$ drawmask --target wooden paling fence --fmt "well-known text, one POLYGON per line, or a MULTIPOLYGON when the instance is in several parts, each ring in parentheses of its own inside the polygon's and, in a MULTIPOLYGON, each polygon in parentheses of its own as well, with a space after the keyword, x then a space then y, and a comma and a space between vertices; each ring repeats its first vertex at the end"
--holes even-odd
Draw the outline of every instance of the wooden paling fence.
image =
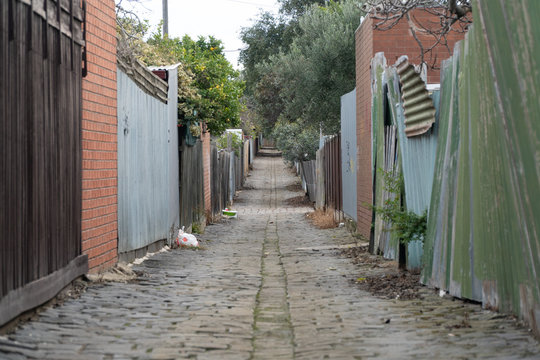
POLYGON ((252 143, 249 141, 245 141, 239 155, 233 151, 229 152, 225 150, 218 150, 216 146, 212 144, 211 155, 211 187, 212 217, 217 217, 221 216, 221 211, 228 206, 233 204, 235 192, 242 187, 249 171, 249 165, 255 160, 250 156, 252 143))
MULTIPOLYGON (((314 199, 310 195, 310 199, 315 202, 317 208, 323 208, 335 211, 335 218, 340 221, 343 219, 343 198, 342 175, 341 152, 341 136, 337 135, 326 139, 323 145, 317 152, 317 159, 310 162, 310 166, 315 166, 315 179, 311 180, 312 172, 310 169, 308 176, 304 175, 306 181, 313 182, 311 192, 315 194, 314 199)), ((305 166, 307 162, 303 162, 305 166)))
POLYGON ((204 183, 203 178, 204 174, 203 169, 203 155, 202 142, 198 139, 194 146, 188 146, 184 141, 180 147, 180 226, 188 227, 195 223, 201 222, 204 218, 204 183))
POLYGON ((85 273, 88 267, 87 257, 81 255, 81 207, 82 201, 81 154, 81 96, 83 35, 81 29, 83 14, 80 0, 55 0, 43 1, 1 0, 0 5, 0 175, 0 288, 0 326, 23 312, 48 300, 75 278, 85 273))
POLYGON ((231 154, 225 151, 218 151, 217 146, 212 146, 211 153, 211 171, 212 177, 211 181, 212 203, 212 216, 216 216, 220 215, 222 210, 226 207, 229 202, 230 196, 229 176, 230 168, 231 154))

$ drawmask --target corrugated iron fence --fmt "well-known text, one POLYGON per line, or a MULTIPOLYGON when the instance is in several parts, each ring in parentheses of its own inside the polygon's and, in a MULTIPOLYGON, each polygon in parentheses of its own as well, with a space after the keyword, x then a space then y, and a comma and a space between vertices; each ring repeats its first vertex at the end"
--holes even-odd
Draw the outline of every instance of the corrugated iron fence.
POLYGON ((81 255, 81 125, 82 38, 81 25, 83 17, 80 1, 42 1, 2 0, 0 4, 0 260, 0 325, 21 313, 48 300, 76 277, 87 271, 87 257, 81 255))
POLYGON ((485 306, 516 314, 526 320, 533 330, 540 334, 540 119, 540 80, 539 74, 540 42, 531 40, 540 37, 540 23, 534 18, 540 11, 540 2, 533 0, 520 1, 518 7, 509 2, 495 2, 476 0, 474 4, 475 23, 464 41, 456 46, 453 58, 444 64, 441 97, 441 110, 435 174, 425 247, 423 282, 448 290, 453 295, 481 301, 485 306))
POLYGON ((342 193, 343 203, 343 212, 350 218, 356 220, 357 212, 357 160, 356 105, 356 90, 355 90, 341 97, 341 139, 342 183, 343 189, 342 193))
MULTIPOLYGON (((423 97, 424 110, 420 111, 417 101, 414 109, 428 120, 420 122, 404 121, 407 107, 407 88, 415 88, 413 76, 399 79, 400 68, 386 67, 384 58, 377 56, 372 63, 373 89, 372 118, 374 169, 375 206, 384 204, 383 180, 378 175, 379 168, 388 169, 388 159, 394 157, 405 182, 400 197, 407 210, 420 214, 428 209, 427 233, 423 243, 415 240, 407 245, 407 266, 415 270, 422 266, 422 282, 446 290, 454 296, 481 301, 485 307, 519 315, 540 335, 540 229, 540 182, 538 155, 540 151, 540 102, 540 87, 537 60, 540 56, 540 43, 531 41, 532 34, 540 34, 540 25, 530 17, 540 11, 540 2, 523 0, 518 8, 508 3, 477 0, 474 4, 475 23, 464 40, 456 46, 453 57, 442 65, 441 92, 431 94, 434 107, 429 108, 430 99, 423 97), (392 147, 395 142, 394 136, 389 136, 396 125, 398 138, 397 159, 392 147), (437 119, 433 125, 428 115, 437 119)), ((386 230, 375 221, 376 250, 393 257, 396 247, 386 248, 381 234, 386 230)))
POLYGON ((168 88, 167 84, 138 62, 127 64, 119 60, 117 78, 118 88, 118 253, 122 254, 143 248, 159 241, 172 240, 175 230, 179 225, 179 187, 177 133, 177 104, 176 69, 170 69, 172 86, 168 88), (172 99, 169 103, 165 102, 167 98, 172 99))
MULTIPOLYGON (((415 125, 417 131, 407 131, 404 110, 408 104, 403 102, 402 89, 408 89, 412 82, 414 94, 423 94, 426 104, 425 111, 418 108, 417 115, 433 114, 438 106, 439 92, 435 91, 431 94, 426 90, 424 82, 416 72, 400 79, 396 66, 387 66, 383 53, 377 53, 372 62, 372 108, 373 174, 374 205, 379 208, 384 206, 386 201, 395 198, 396 194, 387 191, 385 187, 385 174, 403 178, 403 187, 401 193, 397 195, 405 209, 420 215, 429 210, 437 141, 437 123, 415 125), (419 133, 418 128, 423 129, 424 133, 419 133)), ((373 236, 371 240, 371 250, 375 253, 380 253, 386 258, 397 259, 410 270, 417 271, 421 270, 423 252, 422 239, 411 240, 405 247, 391 230, 392 224, 383 220, 382 215, 376 214, 374 218, 373 236)), ((400 58, 401 64, 405 64, 405 60, 400 58)))

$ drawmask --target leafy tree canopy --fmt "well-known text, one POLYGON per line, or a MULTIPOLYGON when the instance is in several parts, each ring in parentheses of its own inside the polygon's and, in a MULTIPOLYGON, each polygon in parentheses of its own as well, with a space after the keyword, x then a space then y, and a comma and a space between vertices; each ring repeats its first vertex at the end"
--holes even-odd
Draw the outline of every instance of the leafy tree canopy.
POLYGON ((282 86, 281 96, 284 100, 285 106, 281 115, 292 122, 301 117, 315 126, 320 125, 326 134, 333 134, 338 132, 340 128, 340 97, 355 88, 355 46, 354 33, 359 24, 361 12, 356 1, 349 0, 341 2, 331 2, 327 7, 313 6, 299 19, 300 35, 295 38, 287 53, 281 53, 271 59, 270 66, 279 78, 282 86))
POLYGON ((325 134, 333 134, 339 132, 340 97, 355 87, 355 53, 354 32, 360 22, 361 11, 357 1, 346 0, 341 2, 331 2, 326 6, 312 5, 298 20, 298 30, 295 34, 291 43, 287 48, 281 48, 277 54, 270 55, 267 60, 256 63, 255 68, 258 74, 257 83, 253 84, 252 94, 260 120, 264 127, 273 127, 277 121, 295 122, 299 119, 317 129, 321 127, 325 134))
POLYGON ((296 19, 305 14, 305 13, 309 8, 312 4, 324 5, 326 1, 324 0, 277 0, 280 4, 280 13, 281 13, 290 17, 296 19))
POLYGON ((221 41, 211 36, 207 38, 199 37, 196 41, 186 35, 182 39, 176 38, 163 37, 158 31, 147 41, 151 48, 143 54, 142 60, 149 65, 160 65, 164 58, 169 63, 182 63, 192 77, 192 85, 197 91, 198 96, 183 99, 184 121, 202 120, 206 123, 209 130, 212 134, 221 134, 225 129, 235 127, 240 123, 240 113, 242 109, 241 99, 245 83, 239 79, 239 72, 233 69, 232 65, 228 62, 223 53, 223 45, 221 41))
POLYGON ((288 162, 302 161, 315 159, 319 143, 319 132, 314 128, 300 120, 292 123, 286 122, 276 122, 272 135, 276 142, 276 146, 282 151, 283 157, 288 162))
POLYGON ((178 70, 179 102, 179 114, 180 122, 187 124, 197 121, 205 121, 208 129, 212 134, 218 135, 228 128, 237 127, 240 122, 240 113, 243 108, 241 100, 244 89, 244 82, 240 79, 240 75, 225 58, 221 41, 211 36, 207 37, 200 37, 196 40, 192 39, 187 35, 182 38, 172 38, 162 35, 160 30, 154 33, 145 41, 148 30, 148 22, 141 21, 132 13, 127 12, 117 4, 117 25, 119 40, 119 55, 128 58, 137 58, 149 66, 162 66, 180 63, 178 70))
POLYGON ((241 29, 241 39, 247 45, 240 53, 239 59, 244 67, 244 77, 246 81, 246 89, 248 94, 252 94, 257 83, 262 75, 256 65, 266 62, 270 56, 279 53, 281 49, 287 49, 292 41, 291 33, 288 25, 282 17, 274 17, 270 12, 262 12, 253 26, 241 29))

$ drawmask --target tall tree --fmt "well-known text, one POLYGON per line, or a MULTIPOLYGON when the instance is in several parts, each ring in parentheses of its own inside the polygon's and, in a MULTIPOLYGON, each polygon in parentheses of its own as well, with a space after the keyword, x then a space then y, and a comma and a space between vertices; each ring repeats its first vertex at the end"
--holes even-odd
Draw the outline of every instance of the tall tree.
POLYGON ((281 49, 287 49, 292 41, 292 35, 285 20, 279 16, 274 16, 268 12, 262 12, 259 16, 253 26, 241 29, 241 40, 247 45, 240 53, 239 59, 244 68, 243 74, 246 82, 246 93, 252 95, 256 85, 262 75, 256 66, 268 61, 269 57, 280 52, 281 49))
POLYGON ((355 83, 355 53, 354 32, 360 21, 361 12, 357 1, 347 0, 342 2, 332 2, 326 7, 312 6, 299 20, 300 35, 295 37, 288 51, 272 57, 266 68, 275 74, 280 86, 280 96, 284 105, 280 117, 292 122, 302 118, 305 123, 317 127, 321 126, 325 133, 331 134, 339 132, 340 96, 354 89, 355 83))
POLYGON ((323 5, 329 1, 326 0, 277 0, 280 4, 280 13, 288 16, 293 19, 297 19, 304 14, 308 10, 310 6, 314 4, 323 5))

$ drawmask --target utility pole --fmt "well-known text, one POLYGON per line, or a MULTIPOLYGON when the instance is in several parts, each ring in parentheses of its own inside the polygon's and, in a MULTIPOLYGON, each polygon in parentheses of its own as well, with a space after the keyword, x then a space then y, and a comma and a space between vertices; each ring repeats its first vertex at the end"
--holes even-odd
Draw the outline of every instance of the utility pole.
POLYGON ((168 0, 162 0, 163 16, 163 36, 168 35, 168 0))

